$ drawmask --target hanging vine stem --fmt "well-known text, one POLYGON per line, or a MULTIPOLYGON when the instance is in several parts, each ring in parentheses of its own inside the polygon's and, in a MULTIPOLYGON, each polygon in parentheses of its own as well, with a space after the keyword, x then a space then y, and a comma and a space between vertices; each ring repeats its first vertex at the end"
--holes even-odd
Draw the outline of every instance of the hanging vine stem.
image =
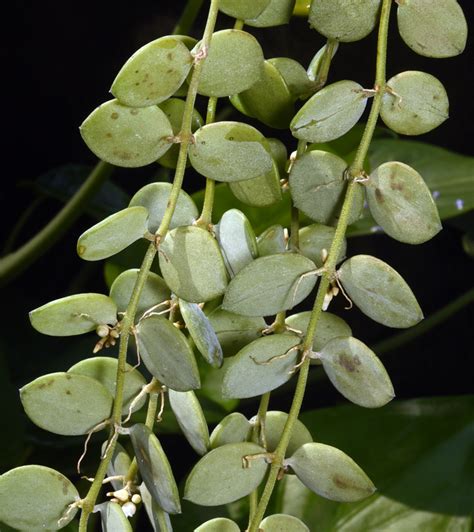
MULTIPOLYGON (((390 12, 392 0, 383 0, 380 17, 377 50, 375 87, 376 91, 367 123, 354 161, 348 171, 349 181, 335 234, 317 293, 306 335, 302 347, 303 357, 312 346, 318 321, 322 311, 323 302, 333 274, 344 238, 353 201, 356 186, 361 186, 354 180, 362 172, 364 164, 379 115, 386 81, 386 64, 388 31, 390 12)), ((280 441, 274 453, 274 459, 259 504, 247 532, 258 532, 260 522, 263 518, 278 477, 294 426, 298 418, 305 392, 310 364, 310 359, 306 357, 301 366, 291 407, 280 441)))
POLYGON ((87 495, 81 502, 82 511, 79 526, 79 532, 87 532, 87 525, 89 517, 92 512, 106 474, 107 468, 113 455, 118 434, 116 428, 121 426, 121 416, 123 399, 124 383, 126 372, 126 357, 128 349, 128 343, 140 296, 160 243, 168 231, 172 217, 174 213, 183 181, 186 167, 188 148, 192 138, 192 120, 199 81, 203 65, 207 56, 218 13, 219 0, 211 0, 204 33, 201 46, 195 57, 195 63, 186 99, 181 130, 179 134, 181 142, 174 179, 167 207, 160 225, 156 233, 156 239, 148 248, 141 266, 132 294, 130 301, 122 321, 114 404, 111 420, 113 427, 107 451, 102 459, 91 486, 87 495))

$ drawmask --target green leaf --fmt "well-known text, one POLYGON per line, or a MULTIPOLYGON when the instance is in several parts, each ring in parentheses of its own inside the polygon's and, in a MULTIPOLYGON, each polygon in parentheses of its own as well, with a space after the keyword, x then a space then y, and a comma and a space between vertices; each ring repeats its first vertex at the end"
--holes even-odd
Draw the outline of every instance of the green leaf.
POLYGON ((233 182, 229 182, 229 187, 235 197, 246 205, 257 207, 263 207, 276 204, 280 202, 282 198, 282 194, 280 182, 280 175, 276 163, 274 162, 272 169, 268 172, 260 176, 242 181, 233 182))
POLYGON ((196 528, 194 532, 240 532, 240 527, 233 521, 227 518, 215 518, 204 523, 197 528, 196 528))
POLYGON ((197 453, 201 455, 206 454, 210 446, 207 422, 200 404, 194 392, 190 391, 184 392, 179 392, 169 389, 169 396, 170 405, 175 415, 179 425, 183 433, 190 444, 197 453))
POLYGON ((0 522, 19 530, 27 532, 38 530, 57 530, 67 525, 74 517, 77 512, 77 508, 73 509, 65 516, 69 505, 79 500, 79 494, 73 484, 59 472, 53 469, 39 465, 27 465, 10 470, 0 477, 0 522), (60 527, 57 522, 64 517, 60 527))
POLYGON ((29 317, 32 325, 35 329, 43 334, 54 336, 66 336, 77 335, 92 331, 102 324, 115 325, 117 321, 117 307, 111 298, 102 294, 87 293, 77 294, 52 301, 30 312, 29 317))
POLYGON ((321 362, 328 377, 337 390, 348 399, 358 405, 369 408, 375 408, 383 406, 394 398, 394 391, 390 378, 381 362, 374 353, 362 342, 353 337, 339 337, 331 340, 324 346, 319 354, 321 362))
MULTIPOLYGON (((335 235, 335 228, 319 224, 312 224, 299 230, 299 249, 300 253, 313 261, 318 268, 323 267, 323 249, 328 253, 335 235)), ((346 240, 344 237, 340 250, 337 262, 341 262, 346 257, 346 240)))
POLYGON ((222 419, 220 423, 215 427, 210 436, 210 445, 212 449, 231 443, 238 443, 246 441, 249 437, 252 429, 252 425, 244 415, 238 412, 233 412, 222 419))
POLYGON ((312 90, 312 84, 304 67, 294 59, 283 57, 268 59, 268 62, 278 69, 294 100, 298 99, 301 96, 307 94, 312 90))
POLYGON ((289 23, 292 15, 295 4, 295 0, 270 0, 270 2, 260 15, 254 18, 250 18, 250 14, 246 13, 245 25, 262 28, 265 27, 270 27, 277 26, 289 23))
POLYGON ((218 447, 207 454, 195 465, 186 481, 184 498, 196 504, 204 506, 215 506, 223 504, 227 504, 247 495, 255 489, 262 481, 267 469, 267 464, 263 458, 251 459, 251 467, 244 467, 243 457, 266 452, 263 448, 253 443, 243 442, 218 447))
POLYGON ((255 340, 239 351, 234 357, 226 359, 224 366, 224 375, 222 389, 223 396, 233 398, 243 398, 259 396, 280 386, 289 380, 292 376, 291 372, 298 360, 298 350, 301 340, 298 336, 291 334, 276 334, 255 340))
MULTIPOLYGON (((319 73, 321 69, 322 61, 325 54, 327 47, 327 43, 321 48, 319 49, 312 59, 307 69, 307 75, 310 81, 314 82, 318 80, 319 73)), ((339 47, 339 43, 336 42, 333 47, 331 58, 332 59, 335 55, 339 47)))
POLYGON ((286 145, 279 139, 270 137, 266 139, 269 145, 272 156, 277 166, 279 173, 284 174, 286 171, 288 160, 288 153, 286 145))
POLYGON ((82 138, 94 154, 101 159, 115 165, 125 167, 138 167, 147 165, 159 159, 172 145, 169 139, 173 133, 171 125, 164 112, 156 106, 152 106, 141 108, 131 108, 122 104, 116 100, 110 100, 97 108, 89 115, 80 127, 82 138))
POLYGON ((419 244, 427 241, 437 234, 442 228, 437 209, 431 194, 422 177, 410 166, 397 162, 390 162, 381 165, 371 174, 366 186, 366 193, 371 215, 387 234, 402 242, 413 244, 419 244))
POLYGON ((135 52, 127 61, 119 72, 112 85, 111 92, 120 102, 131 107, 143 107, 155 105, 167 99, 177 91, 187 77, 193 62, 193 57, 184 43, 172 36, 165 36, 148 43, 135 52))
POLYGON ((132 528, 120 505, 115 502, 108 502, 97 505, 94 509, 94 512, 100 511, 101 517, 102 532, 132 532, 132 528))
MULTIPOLYGON (((118 359, 106 357, 93 357, 81 361, 69 368, 68 374, 84 375, 93 378, 99 382, 115 397, 118 362, 118 359)), ((135 369, 130 365, 126 363, 126 371, 124 381, 122 414, 127 415, 132 401, 138 394, 146 383, 145 379, 137 369, 135 369)), ((146 396, 134 406, 133 411, 139 410, 145 402, 146 396)))
POLYGON ((164 512, 156 501, 152 497, 144 482, 142 482, 139 487, 140 494, 142 498, 142 501, 154 532, 173 532, 173 528, 168 513, 164 512), (166 528, 163 527, 164 522, 166 528))
MULTIPOLYGON (((131 459, 127 452, 120 443, 116 442, 112 457, 107 468, 107 477, 125 477, 127 474, 131 464, 131 459)), ((124 488, 124 481, 117 479, 112 479, 111 483, 115 491, 124 488)), ((102 447, 102 455, 105 451, 109 442, 105 441, 102 447)))
POLYGON ((275 514, 267 517, 260 523, 259 530, 266 532, 310 532, 310 529, 300 520, 294 516, 282 514, 275 514))
POLYGON ((146 486, 153 498, 165 512, 173 514, 181 512, 181 508, 178 490, 169 462, 164 452, 158 439, 148 427, 142 424, 135 424, 130 429, 130 436, 137 460, 140 473, 146 486))
POLYGON ((38 426, 53 433, 63 435, 79 435, 86 434, 100 423, 109 418, 112 409, 113 397, 104 385, 88 376, 60 372, 44 375, 27 384, 20 389, 20 397, 27 416, 38 426))
MULTIPOLYGON (((212 37, 209 52, 202 69, 198 89, 198 93, 205 96, 224 97, 239 93, 251 87, 261 77, 264 61, 263 52, 256 38, 244 31, 231 29, 215 32, 212 37)), ((199 50, 200 43, 194 48, 199 50)))
POLYGON ((373 483, 360 467, 346 454, 337 448, 320 443, 307 443, 298 449, 290 458, 286 459, 285 463, 291 467, 303 484, 316 493, 331 500, 345 502, 351 502, 364 499, 372 494, 375 490, 373 483))
POLYGON ((168 286, 178 297, 190 302, 197 303, 208 301, 216 298, 224 293, 227 285, 227 273, 222 255, 217 241, 204 229, 195 226, 177 227, 169 232, 164 240, 160 245, 159 262, 162 274, 168 286))
POLYGON ((152 375, 165 385, 177 391, 186 391, 200 387, 200 380, 197 365, 191 348, 184 334, 180 331, 167 319, 158 315, 152 315, 139 323, 136 327, 136 337, 139 348, 140 355, 145 365, 152 375))
POLYGON ((456 0, 445 0, 441 2, 433 2, 429 0, 411 0, 398 3, 398 27, 402 38, 409 47, 417 53, 423 56, 439 58, 451 57, 462 53, 466 45, 468 29, 466 20, 461 7, 456 0))
POLYGON ((273 225, 264 231, 257 239, 258 252, 259 256, 267 256, 285 252, 287 245, 287 239, 284 228, 280 225, 273 225))
POLYGON ((246 17, 253 18, 261 14, 264 9, 268 6, 270 0, 221 0, 219 4, 219 10, 231 17, 239 19, 245 19, 246 17))
POLYGON ((77 244, 77 251, 79 256, 84 260, 93 261, 101 260, 112 256, 123 250, 136 241, 143 237, 147 231, 148 210, 143 207, 138 206, 136 207, 129 207, 108 217, 84 232, 79 238, 77 244))
POLYGON ((357 255, 344 262, 338 271, 338 275, 348 295, 364 314, 372 319, 389 327, 400 328, 411 327, 423 319, 423 314, 413 293, 402 277, 390 266, 377 258, 366 255, 357 255))
POLYGON ((301 255, 290 253, 283 253, 259 258, 255 260, 238 273, 231 281, 225 293, 222 308, 231 312, 247 316, 270 316, 292 308, 307 297, 316 284, 316 275, 302 276, 307 273, 314 272, 316 268, 313 262, 301 255))

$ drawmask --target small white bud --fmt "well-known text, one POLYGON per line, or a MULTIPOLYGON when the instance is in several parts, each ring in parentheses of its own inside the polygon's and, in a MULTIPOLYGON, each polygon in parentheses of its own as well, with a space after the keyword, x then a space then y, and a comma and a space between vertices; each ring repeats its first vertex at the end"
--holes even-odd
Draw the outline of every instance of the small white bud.
POLYGON ((135 505, 140 504, 142 500, 140 495, 138 494, 134 494, 131 499, 131 500, 135 505))
POLYGON ((133 517, 133 516, 136 512, 136 507, 134 503, 132 502, 127 502, 122 506, 122 510, 126 517, 133 517))
POLYGON ((96 332, 99 337, 104 338, 108 336, 110 331, 109 327, 107 325, 103 324, 99 325, 98 325, 96 329, 96 332))

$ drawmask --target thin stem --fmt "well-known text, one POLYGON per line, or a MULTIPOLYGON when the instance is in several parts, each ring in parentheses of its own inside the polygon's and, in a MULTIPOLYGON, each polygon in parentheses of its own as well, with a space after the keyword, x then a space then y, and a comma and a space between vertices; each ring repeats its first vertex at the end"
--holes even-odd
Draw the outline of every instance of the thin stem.
POLYGON ((314 84, 316 91, 321 89, 325 85, 327 81, 332 60, 334 52, 334 50, 338 43, 333 39, 328 39, 320 67, 314 84))
POLYGON ((188 35, 203 4, 204 0, 188 0, 179 20, 173 30, 173 34, 178 35, 188 35))
POLYGON ((15 225, 11 231, 5 243, 3 248, 2 255, 6 255, 10 253, 14 250, 15 243, 24 227, 26 226, 32 215, 39 205, 45 201, 45 195, 40 195, 33 199, 32 201, 19 217, 15 225))
POLYGON ((238 30, 242 30, 244 26, 244 21, 245 20, 237 19, 234 25, 234 29, 238 30))
MULTIPOLYGON (((212 216, 215 194, 215 180, 206 177, 206 182, 203 206, 200 217, 196 223, 207 229, 211 223, 212 225, 212 216)), ((212 124, 215 120, 217 104, 217 97, 210 97, 208 101, 206 120, 206 124, 212 124)))
POLYGON ((86 180, 74 195, 45 227, 19 249, 12 253, 0 259, 0 285, 4 285, 16 277, 26 269, 37 259, 50 249, 52 245, 60 239, 72 224, 82 213, 91 197, 93 197, 112 172, 113 166, 105 162, 99 161, 86 180))

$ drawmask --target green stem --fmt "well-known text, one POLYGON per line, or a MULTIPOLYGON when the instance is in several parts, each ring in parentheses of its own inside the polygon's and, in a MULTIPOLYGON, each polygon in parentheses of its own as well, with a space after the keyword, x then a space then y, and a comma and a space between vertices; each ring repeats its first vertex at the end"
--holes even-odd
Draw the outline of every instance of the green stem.
POLYGON ((178 35, 188 35, 203 4, 204 0, 188 0, 179 20, 173 30, 173 34, 178 35))
POLYGON ((55 243, 59 240, 72 224, 83 212, 88 202, 95 194, 112 172, 113 168, 110 164, 99 161, 80 188, 48 224, 38 233, 20 248, 14 252, 0 259, 0 286, 5 284, 16 277, 41 256, 55 243))
MULTIPOLYGON (((206 177, 206 182, 204 199, 202 211, 200 217, 197 221, 197 224, 207 229, 212 223, 212 216, 215 194, 215 180, 206 177)), ((212 124, 215 120, 217 104, 217 97, 210 97, 208 101, 206 120, 206 124, 212 124)))
POLYGON ((45 201, 45 195, 40 195, 33 200, 23 212, 17 221, 15 225, 11 231, 5 243, 3 248, 2 255, 7 255, 14 250, 15 243, 24 227, 26 226, 32 215, 39 205, 45 201))
POLYGON ((238 19, 237 18, 233 28, 234 29, 238 30, 242 30, 244 26, 244 20, 238 19))
POLYGON ((328 39, 321 64, 318 72, 317 77, 314 83, 315 91, 319 90, 326 84, 328 77, 333 55, 334 54, 334 50, 337 45, 337 41, 332 39, 328 39))

